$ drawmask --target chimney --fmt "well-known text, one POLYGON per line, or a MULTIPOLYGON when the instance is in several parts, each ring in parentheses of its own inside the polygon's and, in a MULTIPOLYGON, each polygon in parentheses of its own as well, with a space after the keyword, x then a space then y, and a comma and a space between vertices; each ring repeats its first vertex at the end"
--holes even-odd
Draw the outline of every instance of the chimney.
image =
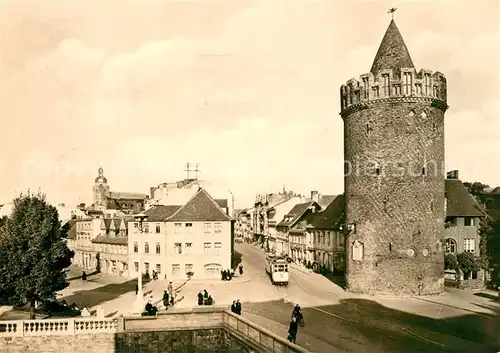
POLYGON ((154 193, 156 189, 156 187, 150 187, 150 195, 151 199, 154 199, 154 193))
POLYGON ((312 192, 311 190, 311 201, 313 201, 318 202, 319 198, 319 194, 318 191, 313 190, 312 192))
POLYGON ((447 179, 457 179, 458 181, 459 177, 459 171, 457 170, 452 170, 447 173, 447 179))

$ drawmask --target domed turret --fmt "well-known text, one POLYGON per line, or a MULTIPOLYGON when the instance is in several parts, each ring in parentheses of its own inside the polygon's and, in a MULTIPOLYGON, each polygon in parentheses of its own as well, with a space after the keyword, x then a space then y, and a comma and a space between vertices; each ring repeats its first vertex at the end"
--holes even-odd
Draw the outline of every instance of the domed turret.
POLYGON ((107 183, 107 179, 104 177, 103 173, 103 169, 101 166, 98 170, 98 177, 96 177, 95 182, 96 183, 107 183))

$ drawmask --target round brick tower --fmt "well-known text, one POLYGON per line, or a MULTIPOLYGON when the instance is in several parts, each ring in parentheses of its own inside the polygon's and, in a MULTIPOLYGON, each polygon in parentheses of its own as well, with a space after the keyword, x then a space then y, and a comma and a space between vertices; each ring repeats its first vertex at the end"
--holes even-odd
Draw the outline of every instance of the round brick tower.
POLYGON ((444 114, 447 108, 446 80, 442 73, 425 70, 416 71, 406 46, 395 22, 391 21, 376 55, 370 72, 360 76, 360 80, 352 79, 341 87, 341 115, 344 121, 344 139, 347 252, 346 288, 352 292, 375 294, 402 295, 423 295, 441 293, 444 289, 444 260, 442 238, 444 230, 445 207, 444 136, 444 114))

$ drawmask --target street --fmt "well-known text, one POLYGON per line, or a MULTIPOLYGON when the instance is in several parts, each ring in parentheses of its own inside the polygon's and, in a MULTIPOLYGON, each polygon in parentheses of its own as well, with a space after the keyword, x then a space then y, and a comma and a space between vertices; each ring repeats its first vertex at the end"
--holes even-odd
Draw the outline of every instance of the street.
MULTIPOLYGON (((242 254, 245 268, 245 275, 253 279, 248 283, 253 285, 252 293, 259 297, 261 292, 274 293, 267 301, 253 300, 244 304, 243 315, 251 320, 281 336, 286 337, 288 325, 293 305, 297 303, 303 307, 306 326, 299 329, 297 343, 314 352, 491 352, 496 352, 500 345, 499 341, 484 336, 478 327, 464 327, 464 325, 478 326, 477 318, 455 318, 440 320, 399 311, 381 305, 373 300, 350 295, 321 275, 311 273, 297 266, 290 266, 290 281, 287 288, 273 286, 264 271, 264 263, 265 255, 261 249, 249 244, 236 244, 236 250, 242 254)), ((435 306, 429 310, 438 310, 435 306)), ((496 320, 496 328, 500 328, 496 320)))

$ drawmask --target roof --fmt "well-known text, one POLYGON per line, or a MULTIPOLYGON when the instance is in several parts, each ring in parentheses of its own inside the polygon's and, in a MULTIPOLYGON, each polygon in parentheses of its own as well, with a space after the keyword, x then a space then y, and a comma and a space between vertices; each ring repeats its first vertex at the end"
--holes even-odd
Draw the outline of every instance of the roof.
POLYGON ((314 201, 309 201, 307 202, 298 204, 294 206, 290 212, 286 215, 282 221, 276 225, 280 227, 285 226, 291 226, 306 212, 308 208, 315 204, 319 207, 319 205, 314 201), (289 221, 285 221, 288 217, 292 217, 289 221))
POLYGON ((445 179, 445 188, 447 203, 446 217, 481 217, 485 216, 485 213, 465 187, 460 179, 445 179))
POLYGON ((76 228, 77 224, 76 220, 72 219, 70 220, 69 221, 70 227, 68 233, 67 239, 76 239, 76 228))
POLYGON ((91 241, 94 243, 109 244, 114 245, 128 245, 128 237, 123 236, 117 237, 103 235, 99 235, 91 241))
POLYGON ((233 219, 227 215, 213 198, 201 187, 200 190, 183 206, 174 214, 169 219, 169 221, 230 221, 233 219))
POLYGON ((182 207, 178 205, 156 205, 158 206, 154 206, 146 211, 145 210, 145 214, 149 217, 145 220, 148 222, 162 222, 166 220, 182 207))
POLYGON ((319 200, 318 198, 318 203, 321 208, 325 208, 329 205, 336 199, 337 195, 320 195, 319 200))
POLYGON ((228 204, 227 199, 215 199, 215 200, 220 207, 223 208, 227 208, 228 206, 228 204))
POLYGON ((380 70, 391 69, 396 75, 401 68, 415 68, 408 50, 401 34, 394 21, 392 19, 383 38, 376 55, 370 72, 375 76, 380 70))
POLYGON ((312 215, 309 227, 319 229, 332 229, 336 227, 342 220, 345 210, 345 195, 337 195, 334 199, 323 211, 316 212, 312 215))
POLYGON ((133 200, 131 199, 140 200, 145 199, 149 196, 148 195, 140 193, 122 192, 110 192, 108 198, 115 199, 124 199, 133 200))
POLYGON ((493 194, 500 194, 500 187, 496 187, 490 192, 493 194))

